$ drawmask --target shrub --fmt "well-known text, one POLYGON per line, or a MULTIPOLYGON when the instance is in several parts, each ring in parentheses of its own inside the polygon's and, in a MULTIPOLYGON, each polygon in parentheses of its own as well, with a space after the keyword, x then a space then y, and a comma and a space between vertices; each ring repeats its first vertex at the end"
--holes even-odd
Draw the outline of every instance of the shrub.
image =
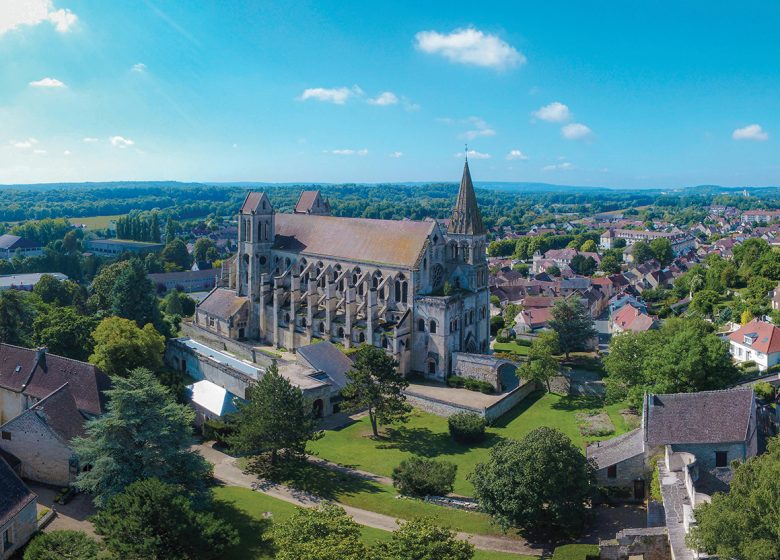
POLYGON ((453 463, 416 457, 412 457, 403 461, 392 471, 393 486, 402 494, 412 496, 445 495, 452 491, 457 470, 457 466, 453 463))
POLYGON ((485 438, 486 422, 485 418, 478 414, 470 412, 460 412, 453 415, 448 418, 448 424, 450 435, 456 442, 463 443, 476 443, 481 441, 485 438))
POLYGON ((755 384, 754 389, 756 396, 761 399, 767 401, 773 400, 775 393, 775 388, 769 383, 763 381, 755 384))
POLYGON ((456 387, 461 388, 465 386, 466 379, 459 376, 453 375, 447 378, 447 384, 452 387, 456 387))

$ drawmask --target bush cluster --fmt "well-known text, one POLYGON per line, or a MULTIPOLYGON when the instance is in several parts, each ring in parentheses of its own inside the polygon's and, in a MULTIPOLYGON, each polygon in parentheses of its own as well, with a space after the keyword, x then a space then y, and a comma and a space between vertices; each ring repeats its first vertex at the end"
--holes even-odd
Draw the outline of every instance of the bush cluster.
POLYGON ((485 418, 478 414, 469 412, 460 412, 453 415, 448 418, 448 424, 450 435, 456 442, 463 443, 476 443, 481 441, 485 438, 486 422, 485 418))
POLYGON ((438 461, 416 457, 412 457, 403 461, 393 470, 392 477, 394 486, 400 494, 422 497, 432 495, 443 496, 451 492, 453 488, 457 468, 455 464, 445 461, 438 461))
POLYGON ((484 381, 461 377, 459 376, 451 376, 447 378, 447 383, 450 387, 465 388, 469 390, 481 392, 487 394, 492 394, 495 390, 493 386, 489 383, 484 381))

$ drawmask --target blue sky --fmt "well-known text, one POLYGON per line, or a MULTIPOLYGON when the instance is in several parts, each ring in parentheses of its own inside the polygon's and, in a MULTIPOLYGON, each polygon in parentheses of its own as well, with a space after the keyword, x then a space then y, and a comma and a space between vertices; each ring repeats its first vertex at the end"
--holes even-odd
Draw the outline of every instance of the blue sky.
POLYGON ((780 77, 779 4, 771 2, 347 2, 277 2, 121 0, 0 0, 0 183, 161 179, 206 181, 347 182, 458 180, 466 141, 476 181, 526 181, 630 187, 674 187, 708 183, 728 185, 780 185, 780 77))

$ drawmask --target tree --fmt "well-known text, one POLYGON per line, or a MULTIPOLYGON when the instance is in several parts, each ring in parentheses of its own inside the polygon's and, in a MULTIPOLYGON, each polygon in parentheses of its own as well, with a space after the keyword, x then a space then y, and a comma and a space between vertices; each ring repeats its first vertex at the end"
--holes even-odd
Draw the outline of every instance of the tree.
POLYGON ((79 473, 75 485, 80 490, 90 493, 97 507, 105 507, 111 498, 121 492, 130 484, 148 478, 158 478, 163 482, 181 486, 184 492, 201 500, 206 496, 208 479, 211 474, 211 466, 201 455, 190 449, 194 414, 189 406, 176 403, 172 395, 154 376, 149 370, 139 368, 132 371, 127 378, 114 377, 112 388, 105 391, 108 398, 107 411, 103 416, 87 421, 86 427, 87 437, 74 438, 71 443, 80 464, 92 468, 79 473))
POLYGON ((635 243, 632 247, 632 252, 634 259, 635 263, 641 264, 649 260, 653 259, 655 255, 649 244, 645 242, 640 241, 635 243))
POLYGON ((360 528, 342 508, 333 504, 326 504, 317 508, 297 508, 291 516, 274 524, 273 539, 276 551, 275 560, 363 560, 368 557, 366 548, 362 541, 360 528))
POLYGON ((603 359, 608 375, 606 382, 609 400, 629 399, 633 407, 640 407, 644 392, 663 393, 693 392, 724 389, 739 379, 739 373, 728 354, 728 343, 719 338, 710 324, 700 317, 669 318, 659 329, 641 333, 623 333, 611 339, 609 354, 603 359))
POLYGON ((160 321, 159 312, 153 284, 148 278, 142 262, 134 257, 118 274, 112 288, 110 297, 111 311, 114 315, 135 321, 138 326, 142 327, 148 323, 159 325, 160 321))
POLYGON ((48 306, 47 310, 36 317, 33 322, 33 335, 36 345, 46 347, 51 353, 82 361, 87 360, 91 354, 94 346, 92 333, 96 326, 96 320, 91 316, 80 315, 73 307, 62 307, 48 306))
POLYGON ((192 258, 188 251, 185 243, 180 239, 177 238, 167 243, 161 254, 162 259, 165 264, 166 271, 175 271, 188 270, 192 265, 192 258))
POLYGON ((305 453, 306 442, 316 439, 319 435, 311 404, 305 400, 300 389, 294 386, 284 377, 280 375, 275 360, 256 385, 247 388, 247 402, 239 404, 238 411, 232 418, 233 434, 227 439, 232 448, 238 452, 255 454, 270 451, 271 465, 275 465, 279 451, 284 451, 287 457, 299 457, 305 453))
POLYGON ((96 560, 100 558, 101 547, 98 542, 83 532, 71 530, 56 530, 44 533, 38 533, 27 546, 24 553, 23 560, 96 560))
POLYGON ((392 533, 390 540, 386 541, 380 541, 373 549, 373 560, 469 560, 474 557, 474 546, 469 542, 458 539, 454 531, 435 524, 434 520, 423 518, 409 521, 405 523, 392 533))
POLYGON ((488 462, 477 464, 469 479, 474 485, 475 495, 482 509, 504 528, 515 527, 527 535, 563 536, 574 537, 581 532, 589 516, 590 504, 596 492, 595 468, 560 430, 548 427, 541 427, 532 431, 521 440, 503 440, 492 448, 488 462))
POLYGON ((724 559, 745 560, 780 560, 780 510, 776 507, 780 489, 780 438, 776 437, 769 441, 768 450, 765 454, 751 458, 736 467, 728 493, 714 493, 711 503, 704 503, 693 509, 696 522, 689 536, 689 543, 693 548, 724 559))
POLYGON ((671 243, 668 238, 656 238, 650 242, 650 247, 655 258, 663 266, 671 263, 674 259, 674 254, 671 243))
POLYGON ((492 336, 496 336, 500 330, 504 328, 506 324, 504 319, 502 315, 495 315, 490 317, 490 331, 492 336))
POLYGON ((585 276, 589 276, 593 274, 597 268, 597 264, 594 258, 590 256, 585 257, 584 255, 578 253, 572 260, 569 267, 577 274, 585 276))
POLYGON ((62 281, 49 274, 43 274, 33 289, 33 293, 37 294, 43 302, 49 304, 54 303, 61 306, 70 305, 70 295, 67 288, 62 281))
POLYGON ((90 308, 94 311, 110 311, 113 300, 114 287, 117 279, 120 274, 125 268, 129 266, 129 261, 121 261, 102 267, 94 279, 90 288, 90 296, 87 303, 90 308))
POLYGON ((607 274, 618 274, 621 270, 621 266, 616 257, 612 255, 605 255, 602 259, 599 266, 600 270, 607 274))
POLYGON ((392 474, 393 486, 402 494, 410 496, 418 496, 422 497, 430 495, 441 496, 447 495, 453 490, 457 467, 454 463, 412 456, 404 460, 394 468, 392 474))
POLYGON ((355 355, 354 364, 349 372, 350 382, 342 392, 350 409, 355 410, 367 409, 374 437, 378 437, 378 424, 391 423, 397 421, 405 421, 411 408, 406 402, 406 398, 403 392, 409 384, 403 376, 397 372, 398 363, 379 348, 368 345, 361 345, 355 355))
POLYGON ((23 346, 29 346, 32 338, 32 324, 36 313, 36 309, 28 293, 12 289, 0 292, 0 342, 23 346))
POLYGON ((147 368, 153 371, 160 370, 163 362, 162 358, 165 345, 164 337, 158 333, 151 324, 147 324, 141 329, 132 321, 118 317, 107 317, 101 321, 95 329, 92 335, 94 342, 94 351, 89 357, 90 363, 95 364, 108 375, 115 376, 126 376, 129 371, 139 367, 147 368))
POLYGON ((150 220, 150 241, 154 243, 160 243, 161 239, 161 234, 160 230, 159 217, 157 212, 152 212, 150 220))
POLYGON ((551 312, 552 318, 549 322, 549 327, 558 334, 560 350, 564 353, 568 360, 571 351, 585 350, 597 334, 592 317, 577 298, 571 298, 558 301, 553 306, 551 312))
POLYGON ((79 248, 79 235, 78 230, 74 230, 69 231, 64 235, 62 245, 62 250, 67 253, 76 252, 79 248))
POLYGON ((190 316, 194 314, 196 306, 196 302, 191 297, 184 293, 174 290, 167 294, 162 302, 165 312, 170 315, 190 316))
POLYGON ((218 258, 218 252, 215 244, 209 237, 201 237, 195 242, 194 251, 194 257, 196 262, 211 262, 218 258))
POLYGON ((626 247, 627 243, 626 239, 620 238, 614 240, 613 247, 615 249, 622 249, 626 247))
POLYGON ((550 380, 559 374, 559 360, 554 356, 560 352, 557 332, 553 331, 543 332, 533 341, 529 350, 529 361, 523 363, 517 371, 518 376, 522 379, 532 380, 546 384, 548 392, 550 391, 550 380))
POLYGON ((165 241, 166 245, 171 243, 176 239, 176 235, 179 228, 179 224, 174 220, 170 218, 166 221, 165 234, 165 241))
POLYGON ((595 241, 591 239, 587 239, 580 247, 580 252, 588 252, 593 253, 597 252, 598 247, 595 241))
POLYGON ((195 510, 189 500, 176 485, 164 483, 155 477, 131 483, 123 492, 111 497, 93 518, 96 532, 104 537, 105 546, 118 558, 133 560, 216 560, 224 557, 225 548, 239 544, 238 532, 225 521, 208 512, 195 510))
POLYGON ((691 302, 690 307, 691 311, 697 311, 705 315, 711 315, 720 300, 720 295, 713 290, 705 289, 706 290, 701 290, 695 293, 691 302))
POLYGON ((545 272, 549 275, 555 277, 560 277, 561 273, 561 272, 560 268, 556 265, 552 265, 547 268, 545 272))

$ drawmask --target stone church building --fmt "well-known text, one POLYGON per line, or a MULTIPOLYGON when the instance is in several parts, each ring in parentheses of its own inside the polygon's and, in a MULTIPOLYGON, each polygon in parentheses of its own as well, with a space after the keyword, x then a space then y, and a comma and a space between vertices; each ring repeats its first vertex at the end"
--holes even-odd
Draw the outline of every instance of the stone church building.
POLYGON ((348 348, 365 342, 385 349, 399 362, 402 373, 417 372, 442 381, 452 371, 452 352, 489 353, 489 302, 486 235, 466 160, 456 203, 449 221, 399 221, 331 216, 329 203, 316 191, 303 191, 293 213, 277 213, 265 193, 249 192, 238 214, 238 254, 224 273, 220 287, 214 289, 198 306, 194 320, 198 326, 221 336, 241 340, 255 340, 292 350, 324 339, 348 348))

